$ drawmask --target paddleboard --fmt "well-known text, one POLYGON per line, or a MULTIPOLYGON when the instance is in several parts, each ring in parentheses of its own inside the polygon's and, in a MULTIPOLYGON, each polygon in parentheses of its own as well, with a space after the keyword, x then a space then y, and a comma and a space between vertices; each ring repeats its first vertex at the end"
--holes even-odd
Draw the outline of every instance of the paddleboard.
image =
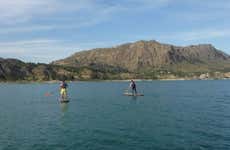
POLYGON ((68 100, 60 100, 60 103, 68 103, 70 101, 68 100))
POLYGON ((131 93, 123 93, 123 95, 128 96, 144 96, 144 94, 139 93, 135 94, 131 93))
POLYGON ((66 98, 62 99, 64 98, 60 98, 59 101, 61 103, 68 103, 70 101, 66 98))

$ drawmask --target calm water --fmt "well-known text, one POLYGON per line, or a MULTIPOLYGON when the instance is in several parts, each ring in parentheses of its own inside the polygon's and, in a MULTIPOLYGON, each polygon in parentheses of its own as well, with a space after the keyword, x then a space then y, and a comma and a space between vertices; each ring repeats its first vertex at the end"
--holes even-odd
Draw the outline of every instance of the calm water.
POLYGON ((82 150, 148 150, 152 149, 159 150, 225 150, 230 149, 230 81, 167 81, 137 82, 138 90, 144 93, 145 97, 130 97, 122 96, 122 92, 128 86, 128 82, 83 82, 71 83, 69 86, 69 93, 70 103, 66 104, 58 104, 58 84, 0 84, 0 150, 42 150, 69 150, 73 149, 82 150), (54 93, 50 96, 43 96, 47 92, 54 93))

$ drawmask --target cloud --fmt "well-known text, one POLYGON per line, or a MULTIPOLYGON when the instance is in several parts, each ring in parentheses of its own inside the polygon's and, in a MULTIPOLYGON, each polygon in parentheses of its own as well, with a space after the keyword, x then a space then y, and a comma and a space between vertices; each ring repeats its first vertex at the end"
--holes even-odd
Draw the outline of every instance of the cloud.
POLYGON ((78 43, 74 43, 71 41, 62 41, 51 39, 33 39, 31 40, 19 40, 7 42, 0 42, 0 56, 6 58, 16 58, 32 62, 41 62, 48 63, 55 60, 64 58, 71 55, 76 52, 80 50, 84 50, 93 48, 98 47, 106 47, 111 45, 115 43, 114 42, 104 41, 102 42, 98 41, 92 42, 78 43))
POLYGON ((36 60, 37 58, 41 58, 41 61, 46 62, 50 61, 50 57, 55 58, 58 56, 58 52, 59 53, 63 54, 63 50, 67 49, 69 47, 68 46, 63 44, 56 40, 39 39, 35 39, 33 40, 16 41, 10 42, 1 42, 0 45, 0 53, 1 57, 7 57, 20 58, 22 59, 27 58, 27 60, 36 60))
POLYGON ((218 10, 229 9, 230 7, 230 1, 228 0, 218 0, 220 1, 212 0, 202 0, 204 1, 198 0, 191 0, 183 1, 185 0, 180 0, 177 2, 183 3, 183 2, 188 5, 195 7, 195 6, 199 8, 203 8, 206 9, 204 8, 213 9, 220 9, 218 10))
POLYGON ((175 0, 173 5, 178 7, 173 7, 176 9, 172 9, 167 15, 167 18, 171 18, 173 20, 178 20, 183 23, 185 22, 182 21, 187 21, 184 23, 187 23, 188 21, 192 23, 199 23, 194 21, 204 22, 207 23, 207 22, 216 21, 222 20, 230 17, 230 15, 228 12, 230 8, 230 1, 228 0, 218 0, 220 1, 212 0, 202 0, 204 1, 198 0, 185 0, 187 1, 181 0, 175 0))
POLYGON ((1 24, 10 24, 23 23, 31 21, 31 20, 46 17, 44 18, 61 17, 69 17, 68 13, 77 13, 74 17, 81 17, 77 15, 77 14, 82 15, 86 14, 95 16, 95 14, 102 15, 107 15, 114 12, 118 12, 122 10, 139 9, 150 7, 157 7, 162 6, 170 2, 172 0, 131 0, 127 0, 114 2, 110 2, 102 0, 76 0, 78 1, 71 0, 67 1, 55 0, 16 0, 10 1, 0 0, 0 18, 1 24))
POLYGON ((92 7, 92 3, 91 0, 79 0, 76 2, 70 0, 70 1, 66 2, 59 0, 12 0, 10 1, 0 0, 0 18, 1 24, 5 24, 9 25, 19 23, 23 23, 31 21, 31 20, 45 17, 46 18, 53 17, 56 15, 60 15, 60 17, 62 13, 66 13, 70 12, 77 11, 92 7))
MULTIPOLYGON (((112 17, 113 14, 125 12, 131 12, 149 9, 159 9, 163 7, 171 5, 172 6, 178 5, 179 7, 181 4, 181 8, 177 8, 178 10, 175 15, 179 17, 182 15, 182 18, 190 18, 191 12, 199 15, 192 15, 194 19, 201 16, 207 17, 207 13, 212 14, 218 10, 219 10, 218 14, 219 13, 224 10, 229 10, 230 6, 230 1, 226 0, 218 1, 211 0, 207 1, 193 0, 139 0, 120 0, 116 1, 94 0, 76 0, 78 1, 70 0, 66 1, 58 0, 16 0, 10 1, 0 0, 0 24, 13 25, 20 23, 28 23, 35 20, 42 20, 46 19, 49 20, 58 19, 63 20, 68 19, 72 21, 84 22, 87 21, 81 18, 91 19, 95 17, 100 20, 104 17, 107 18, 112 17), (197 10, 198 8, 202 11, 203 10, 209 9, 212 11, 198 13, 191 10, 197 10), (187 9, 183 9, 184 6, 187 9)), ((171 16, 173 17, 174 12, 171 16)))
POLYGON ((48 6, 51 4, 49 0, 47 1, 42 0, 38 1, 34 0, 16 0, 10 1, 0 0, 0 20, 5 22, 1 22, 7 24, 13 22, 22 22, 29 19, 34 15, 40 13, 47 13, 51 11, 51 8, 46 6, 48 6))
POLYGON ((204 30, 198 29, 200 30, 195 30, 183 32, 168 33, 167 35, 158 35, 159 39, 163 40, 167 40, 172 39, 170 40, 185 41, 197 41, 209 39, 221 38, 225 38, 230 37, 230 29, 202 29, 204 30))
POLYGON ((59 41, 55 40, 40 39, 37 39, 33 40, 26 40, 22 41, 8 42, 2 42, 0 43, 0 47, 7 46, 30 46, 30 45, 34 46, 36 44, 42 45, 47 44, 56 43, 59 41))
POLYGON ((166 5, 172 0, 132 0, 116 1, 111 3, 107 1, 99 0, 98 1, 92 0, 84 0, 72 1, 64 2, 60 0, 20 0, 8 1, 0 0, 0 34, 10 34, 25 33, 41 31, 48 31, 57 29, 64 30, 76 29, 84 27, 92 26, 103 22, 112 19, 113 15, 114 15, 131 11, 136 11, 146 9, 155 8, 166 5), (39 24, 33 23, 39 20, 39 24))

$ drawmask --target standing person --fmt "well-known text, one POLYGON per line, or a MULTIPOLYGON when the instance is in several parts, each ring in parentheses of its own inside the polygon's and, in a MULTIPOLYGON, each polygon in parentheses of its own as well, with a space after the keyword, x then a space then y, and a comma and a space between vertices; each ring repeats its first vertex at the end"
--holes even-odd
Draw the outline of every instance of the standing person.
POLYGON ((132 92, 133 96, 135 92, 135 96, 137 94, 136 85, 136 83, 132 80, 131 79, 130 87, 132 90, 132 92))
POLYGON ((67 87, 68 87, 67 83, 63 80, 62 82, 61 80, 60 89, 60 94, 62 99, 66 99, 67 97, 67 87))

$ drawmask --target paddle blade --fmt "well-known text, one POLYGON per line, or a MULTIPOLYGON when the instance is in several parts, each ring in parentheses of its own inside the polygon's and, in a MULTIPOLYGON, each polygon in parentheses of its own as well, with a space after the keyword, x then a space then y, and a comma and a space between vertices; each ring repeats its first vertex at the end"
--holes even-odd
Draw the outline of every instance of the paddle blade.
POLYGON ((51 96, 51 93, 46 93, 44 94, 46 97, 51 96))

